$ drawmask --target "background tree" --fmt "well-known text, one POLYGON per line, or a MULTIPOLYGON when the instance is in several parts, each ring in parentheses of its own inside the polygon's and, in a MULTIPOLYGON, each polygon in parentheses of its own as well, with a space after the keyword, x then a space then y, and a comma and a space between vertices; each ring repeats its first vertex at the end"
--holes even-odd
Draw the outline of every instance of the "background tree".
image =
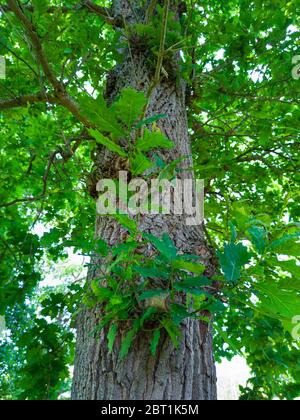
MULTIPOLYGON (((299 287, 298 162, 299 80, 292 78, 293 60, 299 43, 298 2, 262 1, 174 2, 115 0, 113 4, 84 2, 35 1, 24 3, 10 0, 1 6, 0 54, 7 57, 7 78, 0 81, 1 157, 1 285, 0 289, 1 313, 14 323, 30 310, 28 300, 33 298, 44 275, 40 261, 46 258, 59 263, 69 247, 90 257, 87 286, 72 285, 62 293, 58 291, 35 308, 36 320, 26 327, 28 337, 38 338, 51 364, 51 353, 61 338, 62 331, 55 327, 63 310, 77 317, 77 352, 73 385, 73 399, 133 398, 215 399, 216 393, 211 327, 213 321, 216 332, 215 349, 218 358, 244 353, 253 371, 253 378, 242 394, 242 398, 294 398, 299 395, 299 344, 295 335, 295 317, 300 314, 299 287), (97 218, 94 238, 96 183, 101 178, 116 178, 121 169, 129 169, 132 175, 159 175, 165 177, 195 175, 206 180, 206 227, 187 228, 182 217, 159 215, 139 218, 136 223, 126 218, 97 218), (53 334, 52 343, 43 341, 43 333, 53 334), (223 276, 217 272, 217 254, 223 276), (50 227, 42 234, 40 225, 50 227)), ((26 380, 35 357, 25 339, 18 363, 23 379, 20 391, 9 391, 20 398, 56 398, 60 383, 66 378, 67 347, 56 362, 52 379, 42 374, 43 359, 36 357, 38 394, 26 380)), ((2 351, 7 365, 12 355, 2 351)))

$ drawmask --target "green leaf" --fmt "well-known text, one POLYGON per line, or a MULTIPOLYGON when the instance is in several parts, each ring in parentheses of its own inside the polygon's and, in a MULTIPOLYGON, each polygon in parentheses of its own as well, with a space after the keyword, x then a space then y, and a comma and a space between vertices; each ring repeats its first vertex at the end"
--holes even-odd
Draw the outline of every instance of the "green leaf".
POLYGON ((107 257, 106 256, 108 255, 109 249, 108 245, 104 240, 100 239, 97 242, 97 250, 101 256, 107 257))
POLYGON ((174 147, 174 143, 166 138, 162 133, 158 132, 152 132, 147 129, 144 132, 144 134, 143 138, 138 138, 137 140, 136 147, 138 151, 142 152, 146 152, 154 149, 161 148, 170 148, 174 147))
POLYGON ((176 258, 177 254, 178 251, 173 242, 167 234, 164 234, 161 240, 150 234, 144 233, 143 236, 152 243, 162 256, 164 256, 167 260, 172 261, 176 258))
POLYGON ((171 315, 172 319, 176 325, 180 325, 181 322, 185 319, 190 317, 191 315, 187 310, 187 309, 185 306, 177 304, 172 304, 171 307, 171 315))
POLYGON ((174 322, 174 321, 168 318, 166 318, 161 321, 162 326, 164 327, 168 334, 175 348, 178 348, 180 344, 180 339, 182 335, 181 331, 178 327, 174 322))
POLYGON ((280 254, 298 257, 300 256, 300 252, 299 233, 295 234, 285 235, 278 239, 271 242, 268 249, 272 252, 275 252, 276 254, 280 254))
POLYGON ((98 130, 110 133, 114 140, 122 138, 126 134, 122 128, 118 123, 114 114, 113 110, 108 108, 103 98, 100 94, 97 100, 87 96, 79 98, 79 102, 81 106, 81 112, 93 123, 97 126, 98 130))
POLYGON ((180 270, 185 270, 185 271, 193 273, 199 275, 203 274, 206 268, 204 265, 194 263, 180 259, 177 259, 173 261, 173 267, 180 270))
POLYGON ((92 137, 94 137, 97 142, 97 143, 101 144, 106 147, 106 148, 112 152, 116 153, 122 157, 127 157, 126 153, 122 148, 107 137, 103 136, 100 132, 93 129, 88 129, 88 131, 92 137))
POLYGON ((140 175, 145 173, 145 172, 153 167, 153 162, 144 155, 141 153, 135 153, 134 155, 130 160, 131 171, 134 176, 140 175))
POLYGON ((109 353, 111 353, 112 352, 116 337, 117 337, 117 333, 118 329, 117 324, 113 323, 114 324, 111 324, 107 337, 108 341, 108 345, 109 353))
POLYGON ((258 296, 260 300, 260 307, 265 311, 269 313, 273 316, 279 319, 285 319, 290 320, 296 315, 300 314, 300 295, 293 290, 284 290, 280 288, 277 284, 269 282, 263 282, 265 283, 256 284, 255 287, 258 291, 258 296))
POLYGON ((138 232, 138 228, 137 223, 135 220, 130 218, 129 216, 125 215, 118 214, 113 216, 120 224, 130 232, 134 234, 138 232))
POLYGON ((138 129, 146 125, 151 124, 161 119, 169 117, 165 114, 157 114, 159 115, 155 115, 149 118, 145 119, 141 121, 137 124, 136 124, 135 128, 138 129))
POLYGON ((157 308, 155 307, 148 307, 140 319, 140 325, 142 328, 144 324, 147 320, 151 319, 154 314, 157 313, 157 308))
POLYGON ((193 295, 194 296, 205 296, 208 294, 203 289, 196 287, 190 286, 186 284, 183 282, 176 282, 174 285, 174 289, 177 291, 182 292, 193 295))
POLYGON ((150 344, 151 353, 154 357, 156 355, 156 351, 158 346, 161 334, 161 333, 160 329, 156 329, 154 332, 153 337, 150 344))
POLYGON ((228 224, 230 225, 231 235, 231 242, 234 243, 235 243, 235 242, 237 239, 238 235, 236 230, 236 226, 231 222, 228 224))
POLYGON ((127 355, 131 347, 135 337, 140 327, 140 321, 138 320, 136 320, 133 325, 133 327, 125 336, 125 337, 122 342, 120 352, 120 359, 123 360, 127 355))
POLYGON ((167 279, 169 278, 169 274, 167 271, 163 271, 161 268, 157 267, 142 267, 136 266, 132 268, 139 274, 144 278, 153 278, 151 279, 159 278, 157 279, 162 278, 167 279))
POLYGON ((241 275, 241 268, 245 266, 250 260, 251 255, 248 252, 246 247, 240 243, 236 245, 237 244, 225 244, 224 252, 222 253, 218 250, 218 257, 224 274, 227 281, 231 282, 235 282, 239 280, 241 275))
POLYGON ((48 7, 48 1, 46 0, 32 0, 32 3, 34 7, 34 12, 38 14, 39 15, 41 15, 47 11, 48 7))
POLYGON ((212 281, 205 277, 193 277, 195 278, 190 277, 190 278, 179 281, 174 283, 174 289, 178 291, 187 293, 196 296, 206 295, 206 293, 203 287, 208 286, 211 282, 212 281))
POLYGON ((208 286, 210 285, 212 280, 211 280, 204 276, 200 276, 202 277, 190 277, 179 282, 177 283, 187 287, 195 287, 195 288, 199 287, 208 286))
POLYGON ((110 305, 114 306, 118 306, 122 304, 123 302, 123 297, 121 296, 115 295, 111 297, 109 301, 110 305))
POLYGON ((139 296, 138 300, 141 301, 145 300, 146 299, 150 299, 156 297, 163 296, 161 295, 165 295, 169 292, 168 291, 161 289, 155 289, 151 290, 148 290, 144 292, 139 296))
POLYGON ((254 226, 253 226, 248 229, 248 233, 250 234, 250 238, 255 248, 258 252, 259 254, 263 255, 267 246, 267 235, 265 229, 260 227, 254 226))
POLYGON ((93 280, 91 284, 91 288, 94 294, 97 298, 99 301, 103 301, 107 300, 111 297, 113 293, 112 290, 108 289, 109 288, 99 286, 99 280, 93 280))
POLYGON ((140 115, 142 115, 144 109, 148 101, 144 93, 135 90, 130 88, 123 89, 119 100, 112 107, 115 112, 116 116, 121 120, 129 130, 137 120, 140 115))
POLYGON ((122 254, 130 255, 131 254, 137 249, 140 244, 136 242, 132 241, 129 241, 117 246, 114 248, 113 249, 112 255, 115 256, 122 254))

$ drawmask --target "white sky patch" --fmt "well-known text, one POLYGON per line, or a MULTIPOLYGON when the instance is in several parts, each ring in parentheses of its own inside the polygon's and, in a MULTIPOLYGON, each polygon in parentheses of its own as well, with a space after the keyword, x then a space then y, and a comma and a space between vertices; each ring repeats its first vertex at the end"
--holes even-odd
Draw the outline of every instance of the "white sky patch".
POLYGON ((231 361, 224 359, 221 364, 217 364, 218 390, 218 400, 238 400, 240 395, 239 386, 245 386, 248 380, 251 376, 251 372, 244 358, 237 356, 231 361))
POLYGON ((95 100, 97 97, 97 93, 95 93, 95 89, 93 87, 90 83, 91 82, 85 82, 84 84, 84 88, 88 94, 94 97, 95 100))
POLYGON ((4 334, 6 330, 6 326, 5 317, 1 316, 0 317, 0 339, 3 338, 4 338, 4 334))
POLYGON ((6 75, 6 61, 4 56, 0 56, 0 79, 5 79, 6 75))
POLYGON ((44 280, 40 283, 40 287, 54 287, 59 286, 66 283, 67 278, 67 274, 63 274, 71 267, 77 268, 80 272, 80 278, 85 278, 87 275, 87 269, 86 264, 88 264, 90 260, 88 257, 74 253, 74 248, 67 248, 66 251, 69 254, 67 259, 56 264, 55 265, 53 270, 49 269, 49 273, 45 273, 44 280))
POLYGON ((213 67, 211 63, 207 63, 204 68, 204 70, 208 72, 212 71, 213 67))
POLYGON ((223 60, 225 56, 225 49, 221 48, 223 49, 218 50, 214 55, 215 55, 215 59, 218 60, 223 60))
POLYGON ((198 39, 199 46, 200 45, 204 45, 206 41, 206 39, 204 35, 201 35, 198 39))
POLYGON ((267 66, 260 66, 255 69, 251 71, 247 72, 254 83, 261 83, 264 79, 266 76, 267 66))
MULTIPOLYGON (((87 269, 86 264, 90 263, 90 258, 86 256, 80 255, 74 252, 74 247, 65 248, 69 258, 56 263, 52 266, 51 266, 45 262, 43 265, 44 280, 40 282, 39 287, 54 287, 59 286, 63 284, 68 280, 70 280, 67 273, 69 268, 74 268, 78 272, 80 272, 80 276, 84 278, 87 274, 87 269)), ((37 235, 41 238, 45 233, 49 233, 53 226, 49 224, 47 225, 41 223, 37 223, 33 228, 32 233, 37 235)))
POLYGON ((38 235, 40 237, 42 237, 45 233, 49 233, 51 229, 51 227, 49 224, 47 228, 47 226, 41 223, 37 223, 34 227, 32 231, 32 233, 38 235))
POLYGON ((298 27, 294 25, 290 25, 287 29, 287 35, 289 35, 295 33, 299 31, 299 28, 298 27))

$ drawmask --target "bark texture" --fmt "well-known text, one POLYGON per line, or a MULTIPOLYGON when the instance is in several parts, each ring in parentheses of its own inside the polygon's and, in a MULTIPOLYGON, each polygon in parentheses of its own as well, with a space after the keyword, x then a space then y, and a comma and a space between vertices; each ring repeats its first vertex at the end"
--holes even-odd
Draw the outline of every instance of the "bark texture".
MULTIPOLYGON (((154 399, 161 400, 212 400, 216 399, 216 376, 212 346, 211 332, 206 324, 193 320, 186 321, 182 326, 183 336, 180 348, 176 350, 166 335, 161 337, 156 358, 151 355, 149 349, 149 335, 145 333, 138 336, 127 358, 123 361, 119 360, 118 355, 122 337, 118 337, 112 354, 108 353, 105 333, 95 334, 95 328, 99 321, 99 313, 97 309, 91 310, 83 309, 77 320, 77 340, 72 399, 79 400, 110 400, 115 399, 150 400, 154 399)), ((165 64, 169 69, 169 77, 163 77, 153 90, 146 116, 165 113, 168 117, 158 122, 159 127, 164 134, 175 143, 174 149, 161 152, 161 157, 167 162, 171 162, 183 156, 188 157, 181 164, 183 168, 190 168, 192 164, 185 99, 185 83, 173 75, 179 72, 177 66, 178 60, 174 56, 174 62, 165 64)), ((205 275, 212 276, 216 267, 213 250, 207 245, 202 226, 187 227, 185 217, 173 215, 148 215, 141 218, 140 228, 158 237, 167 232, 180 250, 185 253, 198 254, 207 268, 205 275)), ((112 102, 122 89, 128 86, 147 92, 153 80, 153 60, 145 48, 131 44, 127 51, 123 51, 124 59, 108 77, 106 95, 108 103, 112 102)), ((113 246, 125 240, 127 233, 112 219, 97 217, 95 235, 113 246)), ((115 163, 117 158, 109 152, 99 149, 95 169, 98 179, 117 176, 120 169, 115 163)), ((134 21, 144 15, 138 7, 133 14, 126 0, 117 0, 115 4, 115 17, 121 15, 127 22, 134 21)), ((90 269, 89 281, 97 276, 97 270, 90 269)), ((180 177, 192 177, 190 170, 185 170, 180 177)))

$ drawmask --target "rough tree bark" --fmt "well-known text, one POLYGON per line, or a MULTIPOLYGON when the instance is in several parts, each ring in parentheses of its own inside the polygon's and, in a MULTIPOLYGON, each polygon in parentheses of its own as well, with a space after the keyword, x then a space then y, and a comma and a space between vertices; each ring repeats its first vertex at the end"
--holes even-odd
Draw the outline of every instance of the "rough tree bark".
MULTIPOLYGON (((190 319, 182 326, 183 336, 180 348, 176 351, 166 335, 161 338, 156 357, 151 356, 149 349, 149 338, 147 334, 139 334, 125 362, 118 359, 118 351, 121 339, 118 337, 113 354, 108 353, 105 334, 92 334, 99 320, 98 310, 83 309, 77 320, 77 343, 72 396, 73 400, 122 400, 126 399, 139 400, 165 399, 170 400, 216 400, 216 376, 214 362, 211 331, 206 324, 190 319)), ((176 56, 172 63, 165 63, 169 77, 163 77, 153 90, 147 112, 148 117, 154 114, 165 114, 169 117, 159 121, 158 126, 165 135, 175 143, 175 148, 161 154, 168 163, 183 156, 191 156, 191 150, 188 132, 185 98, 185 83, 177 78, 178 70, 176 56)), ((185 218, 172 215, 148 215, 141 218, 140 228, 159 237, 165 232, 172 238, 178 248, 184 252, 199 255, 207 267, 206 275, 212 275, 215 269, 214 252, 207 244, 202 226, 186 227, 185 218)), ((147 46, 132 42, 130 48, 124 52, 124 59, 108 77, 106 95, 108 103, 112 101, 126 85, 147 92, 152 82, 155 71, 147 46)), ((102 238, 113 246, 126 238, 126 232, 112 219, 97 217, 95 233, 96 238, 102 238)), ((129 23, 144 19, 145 11, 136 6, 138 2, 132 2, 130 7, 127 0, 118 0, 114 2, 113 14, 129 23)), ((96 166, 99 177, 118 176, 112 173, 114 158, 110 153, 99 150, 96 166)), ((183 165, 191 167, 191 158, 187 158, 183 165)), ((96 272, 90 269, 89 280, 96 276, 96 272)), ((181 176, 192 176, 189 172, 181 176)))

